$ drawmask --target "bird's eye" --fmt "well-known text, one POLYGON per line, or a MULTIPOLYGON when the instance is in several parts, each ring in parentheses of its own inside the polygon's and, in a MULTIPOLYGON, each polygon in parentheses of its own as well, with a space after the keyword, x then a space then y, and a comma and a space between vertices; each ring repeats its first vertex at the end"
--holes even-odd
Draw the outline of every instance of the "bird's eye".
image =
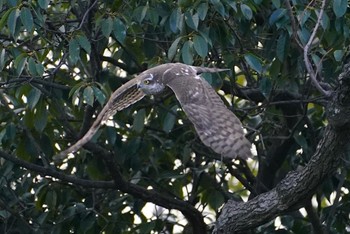
POLYGON ((150 80, 145 80, 142 82, 146 85, 149 85, 150 84, 150 80))

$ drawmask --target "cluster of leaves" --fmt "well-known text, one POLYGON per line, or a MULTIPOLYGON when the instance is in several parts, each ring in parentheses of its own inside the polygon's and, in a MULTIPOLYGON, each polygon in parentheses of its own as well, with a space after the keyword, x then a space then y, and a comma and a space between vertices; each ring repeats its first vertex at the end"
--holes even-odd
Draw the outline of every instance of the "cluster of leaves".
MULTIPOLYGON (((82 150, 61 165, 54 166, 52 156, 66 148, 87 130, 94 116, 112 92, 134 74, 154 65, 167 62, 178 61, 188 64, 233 68, 230 77, 206 76, 207 80, 225 93, 223 97, 232 107, 245 125, 249 126, 248 137, 255 145, 257 157, 248 164, 254 172, 247 171, 247 165, 240 163, 228 166, 234 170, 226 170, 222 163, 214 163, 219 157, 202 145, 196 136, 189 122, 179 108, 175 98, 169 95, 160 99, 147 99, 117 114, 94 138, 94 143, 112 152, 117 162, 116 168, 126 181, 148 189, 152 188, 174 200, 185 200, 203 214, 207 223, 213 223, 222 205, 230 198, 241 200, 248 195, 252 197, 272 188, 288 171, 306 163, 314 151, 326 123, 323 108, 317 92, 312 86, 305 70, 303 51, 318 21, 322 2, 297 0, 291 2, 279 0, 270 1, 258 0, 228 1, 211 0, 149 1, 52 1, 42 0, 34 1, 4 0, 0 3, 0 130, 1 157, 9 155, 18 160, 1 160, 0 230, 5 233, 20 230, 95 233, 101 231, 108 233, 166 231, 171 232, 188 228, 179 213, 168 210, 160 214, 146 215, 144 208, 147 203, 139 193, 126 193, 112 184, 113 177, 101 155, 90 150, 82 150), (78 180, 65 180, 64 175, 72 176, 78 180)), ((311 61, 325 84, 335 86, 335 79, 348 53, 350 16, 347 12, 347 0, 334 0, 325 7, 310 53, 311 61)), ((347 185, 349 176, 345 173, 327 182, 316 194, 318 213, 332 231, 344 231, 349 210, 347 185), (328 205, 335 192, 339 194, 337 207, 328 205), (339 186, 341 180, 345 186, 339 186)), ((310 217, 296 213, 281 218, 282 226, 293 232, 310 230, 310 217)), ((259 232, 268 232, 276 228, 273 221, 259 228, 259 232)))

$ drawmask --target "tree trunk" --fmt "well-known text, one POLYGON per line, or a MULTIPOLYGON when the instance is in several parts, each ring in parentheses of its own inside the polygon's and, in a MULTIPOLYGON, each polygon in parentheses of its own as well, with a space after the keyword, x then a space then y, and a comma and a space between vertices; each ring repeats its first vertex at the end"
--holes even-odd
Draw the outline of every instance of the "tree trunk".
POLYGON ((246 231, 250 229, 258 226, 272 219, 289 211, 300 208, 304 204, 305 200, 310 198, 315 192, 318 186, 328 177, 334 173, 349 151, 350 127, 350 64, 347 64, 339 77, 339 86, 333 93, 330 99, 327 109, 327 116, 329 123, 324 132, 323 137, 320 141, 314 154, 306 166, 296 171, 289 172, 285 178, 274 188, 268 192, 261 194, 245 203, 242 202, 230 201, 224 206, 215 226, 213 233, 230 233, 246 231))

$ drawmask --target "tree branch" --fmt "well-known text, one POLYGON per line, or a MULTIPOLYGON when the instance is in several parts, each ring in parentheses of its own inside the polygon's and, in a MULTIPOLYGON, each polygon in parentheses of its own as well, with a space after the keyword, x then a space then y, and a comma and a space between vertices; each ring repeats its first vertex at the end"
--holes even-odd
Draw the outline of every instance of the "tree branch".
POLYGON ((323 137, 320 141, 314 154, 307 165, 300 170, 289 172, 285 178, 274 188, 268 192, 262 194, 245 203, 242 202, 230 201, 225 205, 212 233, 229 233, 246 230, 256 227, 272 219, 289 211, 294 210, 300 207, 304 204, 305 198, 311 197, 315 192, 318 186, 323 183, 326 178, 333 174, 338 167, 342 159, 349 149, 350 121, 348 117, 350 113, 350 64, 345 66, 343 73, 339 76, 340 86, 331 96, 332 101, 327 109, 329 124, 325 129, 323 137))
POLYGON ((319 15, 315 26, 309 39, 307 43, 304 48, 304 59, 305 65, 313 84, 319 92, 326 96, 327 97, 329 97, 331 93, 328 91, 324 90, 320 83, 318 82, 317 77, 317 73, 319 72, 315 72, 312 66, 308 56, 309 54, 310 48, 313 42, 320 24, 322 19, 326 2, 326 0, 323 0, 319 15))

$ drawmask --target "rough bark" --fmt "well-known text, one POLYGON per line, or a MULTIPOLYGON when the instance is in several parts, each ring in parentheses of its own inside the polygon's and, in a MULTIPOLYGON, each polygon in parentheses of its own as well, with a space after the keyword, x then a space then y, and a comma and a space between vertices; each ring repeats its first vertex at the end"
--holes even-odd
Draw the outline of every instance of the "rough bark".
POLYGON ((314 154, 306 166, 296 171, 290 171, 287 175, 275 188, 252 199, 245 203, 242 202, 230 201, 224 206, 220 215, 214 228, 213 233, 232 233, 246 231, 267 222, 277 216, 298 208, 303 206, 304 202, 314 194, 318 186, 328 177, 333 174, 349 149, 350 123, 350 63, 344 67, 343 73, 339 76, 339 87, 332 93, 327 110, 327 116, 329 123, 324 132, 323 137, 320 141, 314 154))

